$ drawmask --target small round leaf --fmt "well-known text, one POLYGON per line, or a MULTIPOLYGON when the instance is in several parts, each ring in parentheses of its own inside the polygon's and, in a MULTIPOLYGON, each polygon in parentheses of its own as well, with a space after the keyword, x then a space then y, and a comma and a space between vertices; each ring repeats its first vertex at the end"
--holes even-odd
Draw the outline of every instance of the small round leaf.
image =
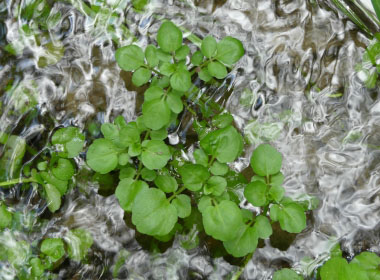
POLYGON ((154 181, 155 185, 161 189, 163 191, 167 193, 171 193, 176 191, 178 189, 178 185, 177 181, 173 177, 166 175, 158 175, 154 181))
POLYGON ((264 183, 260 181, 253 181, 245 187, 244 194, 245 198, 253 205, 257 207, 260 207, 266 205, 268 201, 266 196, 268 191, 268 186, 264 183))
POLYGON ((173 198, 172 205, 174 205, 177 211, 178 217, 183 218, 184 218, 188 217, 191 213, 191 201, 189 196, 183 194, 177 195, 175 199, 174 200, 173 198))
POLYGON ((142 233, 154 236, 160 236, 165 235, 170 233, 177 221, 178 217, 176 208, 167 201, 165 194, 161 190, 153 188, 149 188, 141 192, 135 199, 132 209, 132 221, 134 225, 136 225, 137 230, 142 233))
POLYGON ((218 240, 224 241, 228 241, 232 240, 236 237, 238 233, 237 229, 239 229, 243 224, 242 215, 239 207, 233 202, 226 200, 224 200, 215 206, 210 206, 202 213, 204 229, 207 234, 218 240))
POLYGON ((162 23, 158 31, 157 38, 157 42, 160 47, 164 52, 171 53, 175 51, 181 47, 182 43, 183 36, 181 30, 174 24, 170 21, 165 21, 167 22, 162 23))
POLYGON ((244 48, 241 42, 235 38, 228 36, 224 38, 217 44, 217 54, 216 58, 223 63, 228 66, 230 66, 236 63, 244 54, 244 48))
POLYGON ((141 66, 144 65, 144 54, 141 48, 135 45, 131 45, 123 47, 122 47, 116 50, 115 57, 117 62, 120 67, 121 68, 126 71, 133 71, 137 69, 141 66))
POLYGON ((192 85, 191 79, 191 75, 189 71, 183 69, 179 69, 171 76, 170 80, 170 84, 173 89, 178 91, 183 92, 188 91, 192 85))
POLYGON ((90 146, 87 152, 87 163, 93 170, 102 174, 108 173, 116 168, 118 163, 118 152, 114 144, 110 140, 104 139, 96 139, 90 146))
POLYGON ((144 124, 149 128, 154 130, 158 130, 167 125, 170 121, 171 112, 169 107, 165 101, 161 99, 155 99, 144 103, 142 107, 142 111, 144 119, 144 124))
POLYGON ((134 72, 132 78, 132 82, 135 86, 139 87, 145 84, 150 80, 151 76, 151 71, 148 69, 144 68, 140 68, 134 72))
POLYGON ((282 162, 282 155, 274 148, 268 144, 260 144, 254 151, 252 155, 250 163, 252 168, 255 173, 261 176, 266 176, 273 175, 279 173, 281 168, 282 162))
POLYGON ((141 181, 135 181, 130 178, 127 178, 120 181, 115 191, 115 195, 119 202, 121 207, 126 211, 131 211, 135 199, 138 194, 144 190, 148 189, 148 185, 145 182, 141 181))
POLYGON ((222 64, 219 62, 212 62, 208 64, 208 73, 212 76, 218 79, 222 79, 226 77, 228 73, 226 67, 222 64))
POLYGON ((164 167, 167 163, 169 160, 171 156, 169 148, 163 141, 157 140, 148 140, 146 145, 143 149, 141 156, 142 163, 149 169, 153 170, 154 169, 160 169, 164 167))
POLYGON ((211 58, 215 56, 216 55, 217 47, 217 43, 214 37, 210 36, 208 36, 204 38, 201 45, 201 50, 204 56, 208 58, 211 58))

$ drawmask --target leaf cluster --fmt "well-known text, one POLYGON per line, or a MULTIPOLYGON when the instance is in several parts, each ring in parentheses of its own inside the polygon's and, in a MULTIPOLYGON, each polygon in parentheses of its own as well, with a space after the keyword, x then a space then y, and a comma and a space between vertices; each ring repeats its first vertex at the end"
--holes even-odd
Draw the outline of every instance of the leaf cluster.
POLYGON ((2 240, 9 240, 7 242, 0 244, 0 260, 4 261, 8 261, 11 266, 16 270, 18 279, 48 279, 51 275, 46 273, 55 269, 56 265, 62 263, 66 257, 78 262, 84 260, 89 250, 93 243, 92 235, 84 229, 80 228, 73 229, 67 232, 63 238, 46 238, 39 242, 33 242, 29 244, 23 240, 19 240, 9 231, 3 231, 6 229, 14 229, 20 214, 11 210, 2 202, 0 202, 0 235, 2 240))
MULTIPOLYGON (((318 270, 316 279, 321 280, 344 280, 348 279, 357 280, 371 280, 380 279, 380 258, 377 254, 368 251, 360 253, 349 261, 346 258, 342 257, 342 252, 338 245, 331 253, 330 259, 321 266, 318 270)), ((303 278, 294 271, 286 268, 275 272, 273 276, 273 280, 302 280, 303 278)))

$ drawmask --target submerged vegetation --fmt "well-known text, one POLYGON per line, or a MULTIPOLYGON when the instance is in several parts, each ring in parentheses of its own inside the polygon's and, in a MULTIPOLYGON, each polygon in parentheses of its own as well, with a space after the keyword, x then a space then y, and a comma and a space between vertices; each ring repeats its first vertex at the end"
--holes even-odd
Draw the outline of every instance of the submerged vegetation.
MULTIPOLYGON (((117 14, 96 5, 87 6, 85 2, 70 1, 88 16, 102 12, 109 16, 106 22, 97 17, 93 24, 105 25, 116 45, 114 57, 119 67, 131 77, 131 83, 143 92, 142 103, 137 110, 140 114, 135 120, 127 122, 123 116, 114 117, 113 122, 104 122, 82 131, 77 127, 67 125, 51 132, 48 144, 38 151, 28 145, 27 141, 21 136, 0 132, 0 143, 3 147, 0 163, 0 188, 3 193, 17 189, 31 192, 45 203, 23 213, 2 196, 0 203, 0 261, 7 262, 18 279, 55 279, 55 271, 68 260, 85 263, 94 240, 90 232, 83 228, 75 227, 63 233, 47 233, 42 240, 28 240, 23 233, 41 230, 53 213, 61 213, 65 196, 75 189, 79 180, 98 181, 100 195, 114 194, 124 213, 125 223, 149 240, 149 248, 159 252, 161 244, 171 244, 175 236, 182 235, 181 246, 188 250, 204 244, 213 255, 213 247, 219 247, 214 255, 232 258, 243 269, 263 240, 268 239, 274 234, 298 234, 307 227, 307 214, 318 207, 318 198, 312 197, 298 201, 288 197, 283 186, 284 176, 281 171, 283 155, 268 143, 257 144, 250 157, 249 167, 242 172, 237 171, 236 164, 244 153, 249 154, 248 145, 236 126, 233 116, 201 88, 225 84, 233 68, 245 54, 243 43, 230 35, 219 40, 209 35, 201 40, 193 35, 185 41, 183 31, 172 22, 164 19, 156 35, 157 45, 149 44, 143 49, 136 43, 123 46, 119 37, 131 36, 128 29, 123 27, 123 35, 116 33, 111 18, 117 18, 117 14), (190 124, 185 130, 191 137, 177 135, 178 129, 186 120, 190 124), (40 217, 47 207, 50 213, 40 217)), ((44 38, 60 19, 60 11, 51 10, 48 1, 33 1, 20 12, 26 23, 22 29, 22 38, 9 43, 3 48, 10 55, 20 55, 28 43, 42 48, 37 66, 42 67, 56 63, 63 57, 64 49, 60 41, 48 42, 44 38)), ((363 252, 348 262, 339 249, 335 248, 329 260, 313 273, 316 279, 380 279, 380 258, 372 252, 363 252)), ((11 112, 15 116, 36 115, 36 81, 26 79, 14 86, 10 80, 3 95, 14 100, 11 112)), ((379 73, 380 38, 377 33, 373 42, 367 49, 361 65, 356 69, 368 88, 376 87, 379 73)), ((296 271, 286 268, 273 273, 274 280, 303 279, 296 271)), ((122 251, 112 274, 115 279, 121 265, 128 257, 128 252, 122 251)), ((137 0, 132 2, 136 12, 142 11, 149 1, 137 0)), ((380 6, 373 0, 376 13, 380 16, 380 6)), ((129 1, 118 1, 122 10, 129 1)), ((231 279, 238 279, 243 270, 239 270, 231 279)))

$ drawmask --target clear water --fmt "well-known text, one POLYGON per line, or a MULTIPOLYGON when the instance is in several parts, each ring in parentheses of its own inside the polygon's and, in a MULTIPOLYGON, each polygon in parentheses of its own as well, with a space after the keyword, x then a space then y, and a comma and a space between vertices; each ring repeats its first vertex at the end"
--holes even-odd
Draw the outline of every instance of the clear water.
MULTIPOLYGON (((4 0, 0 4, 0 38, 2 48, 7 43, 16 42, 23 51, 16 57, 8 55, 0 48, 0 91, 2 103, 0 114, 0 130, 24 136, 35 149, 43 149, 52 128, 62 125, 75 125, 85 129, 92 122, 109 121, 121 113, 128 121, 135 118, 142 93, 124 82, 129 78, 121 74, 114 60, 115 44, 111 37, 124 46, 134 40, 143 47, 152 41, 162 18, 167 18, 186 28, 201 38, 209 34, 218 37, 230 35, 242 40, 247 53, 229 78, 231 86, 213 90, 214 99, 225 99, 225 107, 234 115, 237 125, 251 143, 247 145, 245 156, 234 166, 241 170, 248 166, 250 153, 257 143, 271 141, 284 154, 285 187, 289 196, 296 198, 305 193, 316 196, 320 199, 320 207, 309 215, 307 229, 296 237, 288 249, 282 251, 273 247, 274 240, 267 240, 255 253, 242 275, 242 279, 270 279, 274 270, 289 266, 293 267, 305 276, 327 258, 329 249, 339 241, 346 253, 351 254, 370 249, 380 254, 379 220, 380 216, 379 184, 380 180, 380 102, 377 89, 367 90, 354 68, 361 60, 368 39, 327 1, 297 0, 182 0, 152 0, 145 13, 135 13, 128 1, 89 1, 99 5, 120 3, 119 7, 98 13, 95 17, 85 16, 77 0, 67 3, 56 1, 52 8, 63 16, 50 31, 42 36, 41 43, 21 30, 22 21, 17 14, 17 6, 25 1, 4 0), (38 114, 29 120, 23 115, 22 108, 37 103, 38 114), (3 90, 11 78, 17 90, 11 95, 5 94, 3 90), (54 45, 54 52, 46 52, 48 42, 54 45), (121 27, 125 23, 133 37, 121 27), (113 11, 118 17, 111 17, 113 11)), ((120 270, 119 279, 228 279, 238 268, 222 258, 211 258, 205 247, 185 251, 180 244, 182 236, 177 236, 172 247, 161 254, 142 249, 133 232, 123 221, 123 212, 114 196, 103 197, 97 194, 98 184, 78 179, 78 188, 67 195, 60 211, 49 217, 49 222, 34 225, 35 230, 23 235, 30 242, 48 236, 61 236, 70 228, 82 226, 91 232, 94 242, 88 264, 65 263, 58 272, 61 279, 112 279, 112 270, 122 250, 126 250, 128 255, 120 270)), ((14 190, 2 192, 0 197, 17 202, 13 207, 26 213, 33 209, 43 217, 44 203, 30 200, 34 193, 14 190)), ((0 279, 12 279, 12 274, 4 264, 0 271, 0 279)))

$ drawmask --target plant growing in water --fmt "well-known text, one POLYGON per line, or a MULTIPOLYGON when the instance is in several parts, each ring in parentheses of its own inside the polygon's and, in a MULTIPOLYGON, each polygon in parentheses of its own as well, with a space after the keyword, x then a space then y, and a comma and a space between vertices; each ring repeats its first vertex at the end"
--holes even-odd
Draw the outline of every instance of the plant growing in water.
POLYGON ((176 232, 181 230, 181 219, 190 220, 192 213, 200 212, 205 233, 217 240, 222 241, 227 252, 236 257, 241 257, 254 252, 259 238, 268 238, 272 233, 271 222, 279 222, 283 230, 294 233, 301 232, 306 226, 305 208, 299 203, 284 196, 285 189, 281 186, 284 178, 280 171, 282 163, 282 155, 268 144, 261 145, 252 153, 251 166, 255 175, 247 186, 242 178, 236 185, 232 179, 240 176, 227 165, 233 162, 241 155, 243 148, 243 138, 233 126, 233 118, 230 114, 203 115, 204 121, 198 121, 196 110, 190 108, 191 103, 200 104, 201 108, 205 108, 202 97, 196 99, 199 93, 197 88, 192 82, 195 76, 207 83, 213 80, 226 78, 229 70, 244 54, 242 43, 233 37, 226 37, 219 41, 210 36, 203 39, 200 49, 191 54, 188 46, 183 44, 183 35, 180 29, 171 22, 166 20, 159 29, 157 36, 158 47, 149 44, 144 51, 138 45, 130 45, 119 48, 116 52, 116 59, 120 67, 126 71, 133 71, 132 83, 138 87, 150 82, 148 89, 144 92, 144 102, 142 106, 142 114, 137 120, 128 123, 120 116, 115 119, 114 123, 105 123, 100 127, 104 138, 96 139, 89 147, 86 155, 88 165, 95 171, 102 174, 118 171, 120 181, 115 192, 121 206, 125 211, 131 213, 132 222, 140 233, 150 235, 162 241, 170 240, 176 232), (165 141, 169 130, 176 126, 178 117, 185 113, 184 108, 195 117, 194 128, 198 133, 199 145, 190 156, 195 159, 191 161, 181 159, 182 145, 168 145, 165 141), (245 199, 253 205, 261 209, 256 216, 250 211, 238 206, 245 199), (244 193, 244 197, 237 196, 239 187, 244 193), (208 125, 207 119, 211 119, 211 125, 208 125))
MULTIPOLYGON (((243 138, 233 125, 234 118, 202 93, 196 85, 203 84, 216 84, 227 77, 228 73, 244 54, 243 44, 235 38, 228 36, 218 41, 210 36, 204 37, 197 51, 184 44, 182 31, 170 21, 165 21, 158 30, 157 39, 158 46, 148 45, 145 50, 134 44, 119 48, 115 55, 117 63, 123 70, 132 72, 132 82, 136 87, 146 86, 140 115, 136 120, 127 123, 122 116, 116 117, 112 123, 102 123, 101 130, 103 137, 93 141, 86 153, 86 163, 100 177, 106 174, 117 175, 119 179, 115 193, 121 207, 126 211, 137 231, 165 242, 171 240, 176 233, 203 231, 213 239, 221 241, 227 252, 236 258, 253 254, 260 238, 265 239, 272 235, 272 223, 279 222, 281 229, 291 233, 300 233, 306 226, 306 211, 314 208, 306 201, 294 201, 285 195, 285 190, 282 186, 284 177, 281 172, 282 156, 276 149, 268 144, 263 144, 254 149, 250 162, 254 175, 248 183, 246 178, 231 168, 232 164, 242 153, 244 144, 243 138), (189 113, 193 121, 193 128, 198 138, 194 148, 185 147, 182 143, 168 144, 168 132, 174 130, 189 113), (246 201, 255 207, 255 213, 241 206, 246 201)), ((24 166, 23 171, 26 178, 16 178, 0 183, 1 188, 20 183, 31 183, 47 201, 49 210, 54 213, 61 207, 61 198, 72 184, 76 171, 73 158, 80 156, 86 139, 77 127, 66 127, 55 132, 46 153, 36 155, 33 161, 24 166)), ((61 251, 62 240, 45 240, 41 249, 49 258, 48 252, 56 253, 61 251)), ((3 214, 5 221, 8 214, 3 214)))
MULTIPOLYGON (((354 280, 375 279, 380 279, 380 257, 372 252, 363 252, 353 258, 348 262, 346 258, 342 257, 342 252, 338 244, 331 250, 330 259, 315 271, 316 279, 325 280, 343 280, 350 279, 354 280)), ((286 268, 275 272, 273 276, 273 280, 302 280, 303 278, 294 271, 286 268)))

